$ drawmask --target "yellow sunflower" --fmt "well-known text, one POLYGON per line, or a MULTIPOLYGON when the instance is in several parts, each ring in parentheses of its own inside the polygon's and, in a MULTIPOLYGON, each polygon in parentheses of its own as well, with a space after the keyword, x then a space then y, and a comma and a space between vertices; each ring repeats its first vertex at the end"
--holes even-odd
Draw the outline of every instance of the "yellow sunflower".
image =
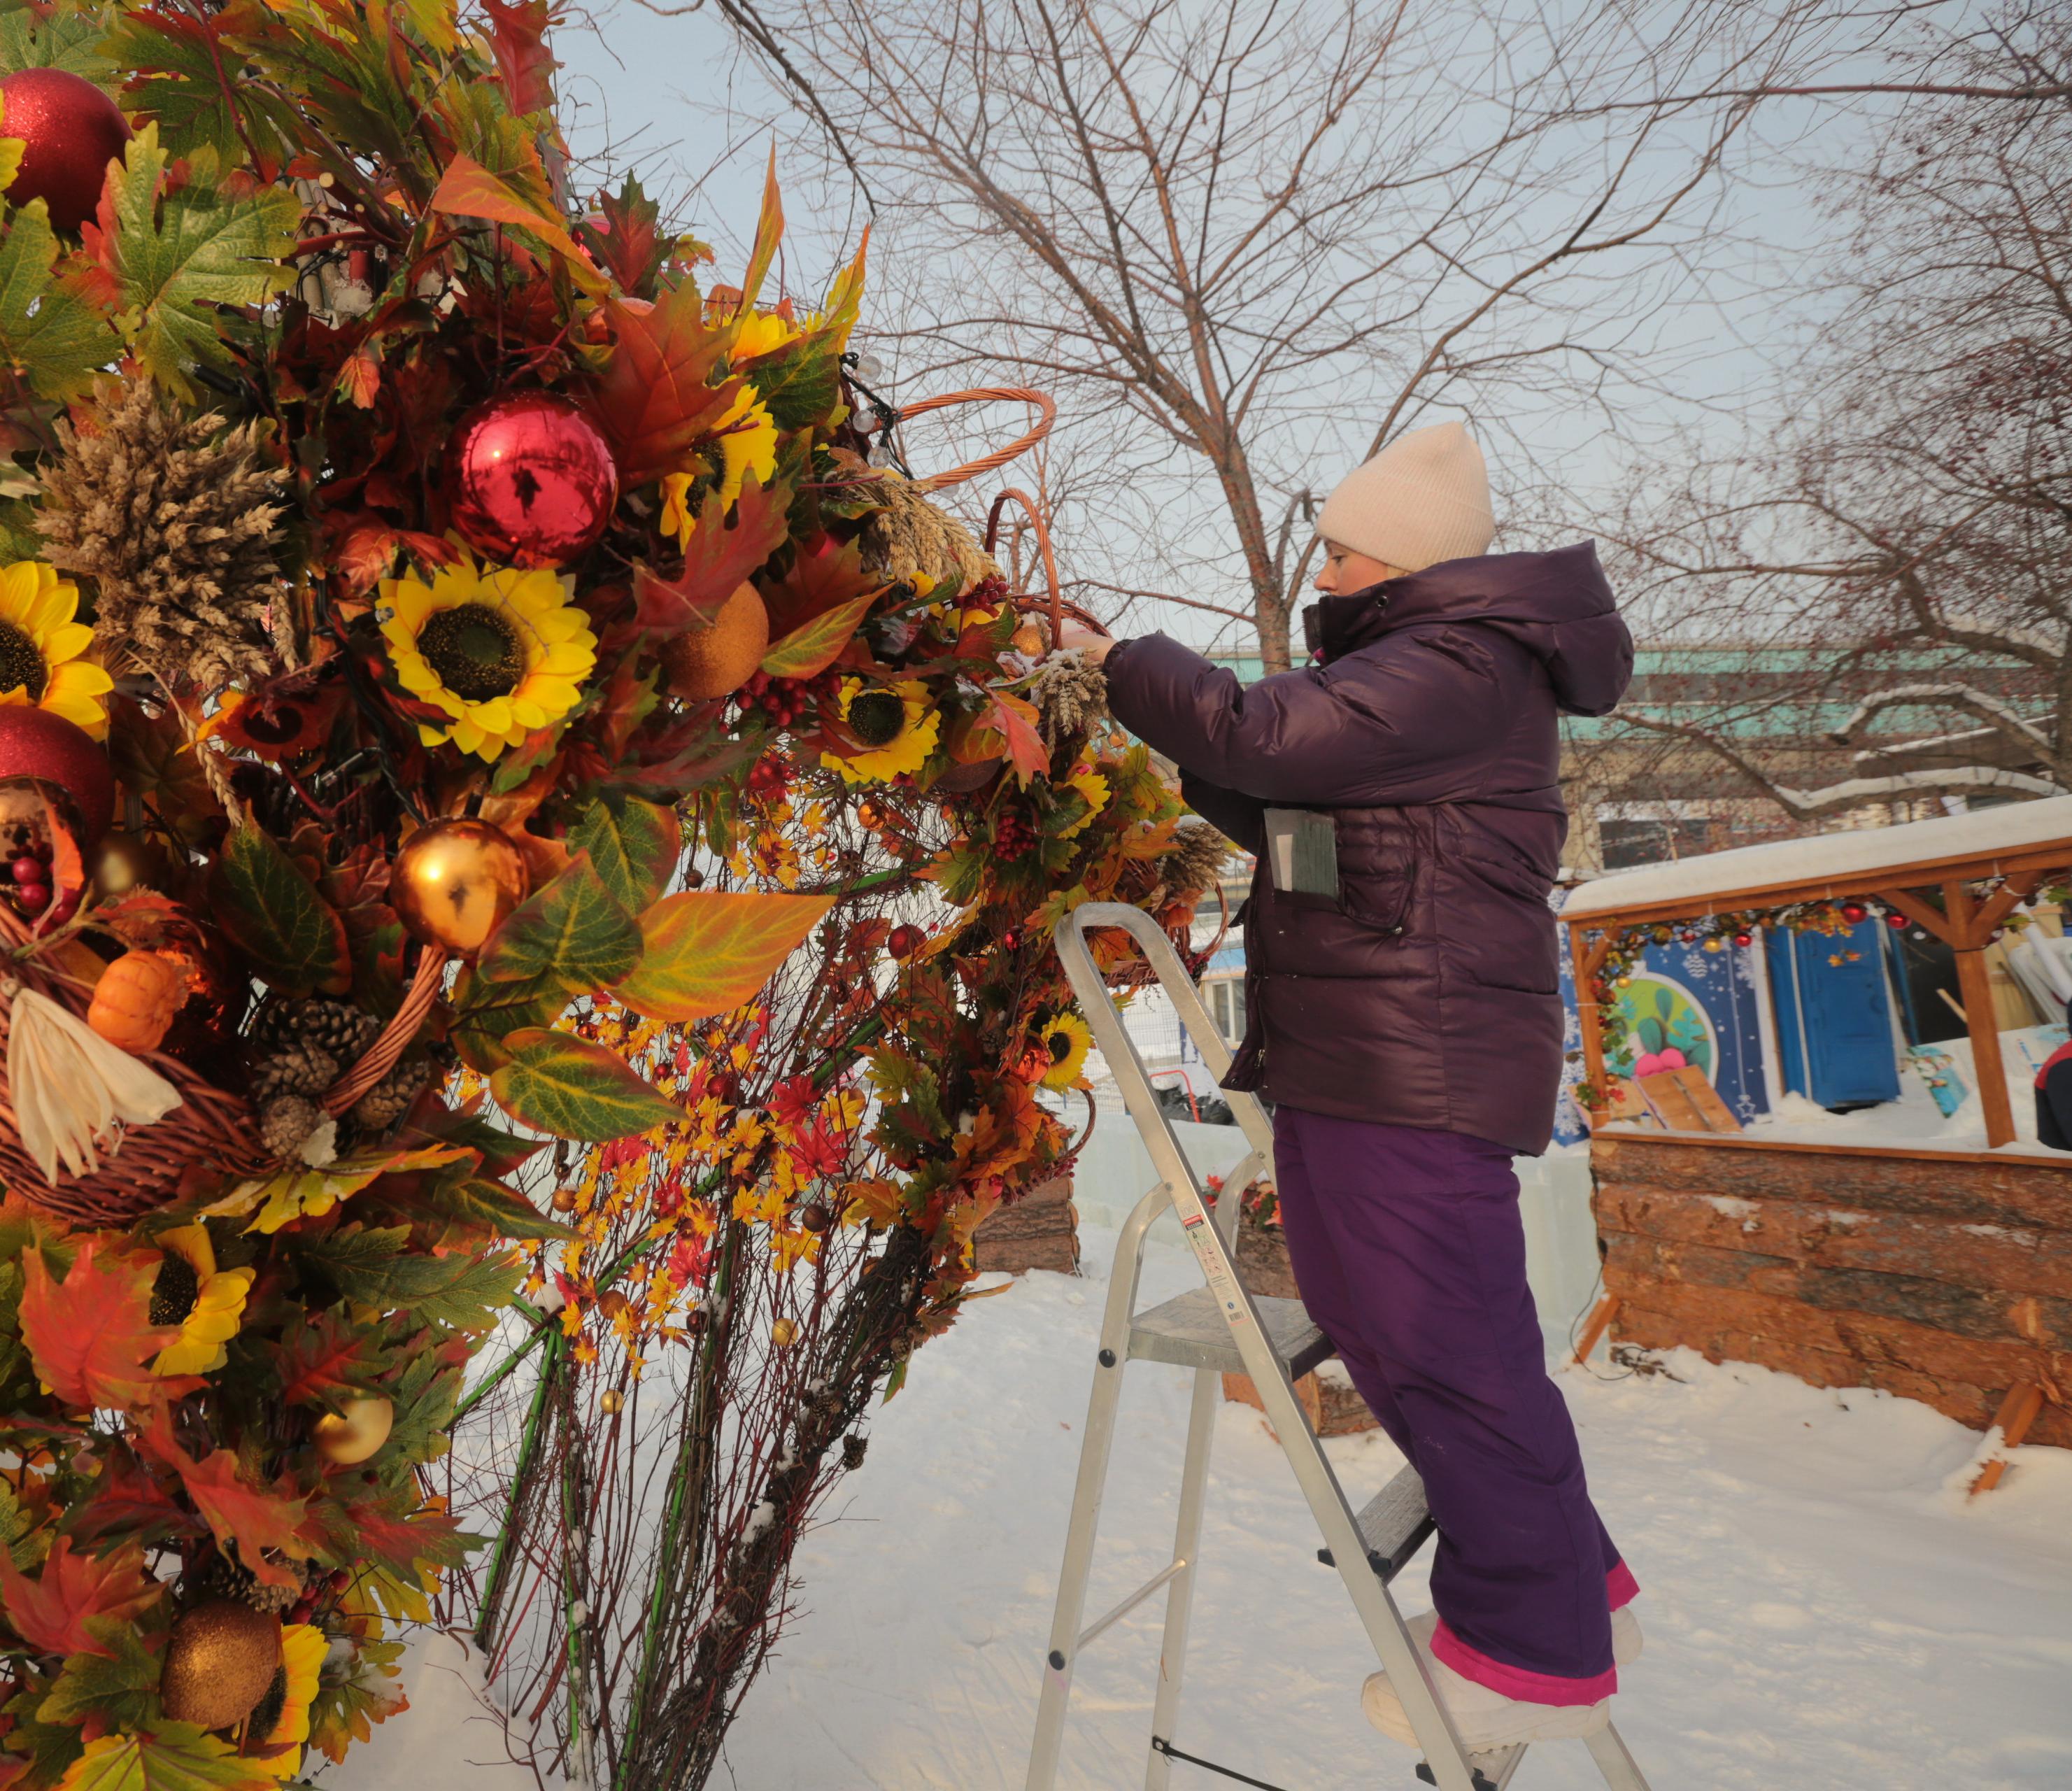
POLYGON ((312 1624, 284 1624, 282 1633, 282 1661, 272 1684, 249 1720, 245 1748, 251 1765, 279 1781, 298 1775, 310 1730, 310 1707, 319 1691, 320 1674, 330 1645, 322 1630, 312 1624))
POLYGON ((39 561, 23 561, 0 568, 0 705, 34 706, 76 723, 97 740, 105 738, 109 726, 103 698, 113 688, 113 679, 102 666, 81 657, 94 641, 92 628, 75 620, 80 596, 76 585, 60 578, 54 568, 39 561))
POLYGON ((725 506, 734 504, 750 472, 766 486, 774 477, 779 430, 751 386, 744 381, 734 398, 714 426, 714 437, 705 452, 717 454, 716 467, 694 467, 664 476, 661 529, 686 550, 697 524, 697 510, 691 496, 693 488, 708 471, 717 471, 719 480, 716 494, 725 506))
POLYGON ((420 723, 420 738, 427 747, 450 740, 463 751, 491 760, 570 711, 580 699, 582 682, 594 668, 596 640, 582 611, 565 601, 561 579, 552 570, 495 567, 480 571, 466 558, 433 574, 429 587, 415 576, 382 581, 383 629, 400 681, 413 695, 452 718, 446 728, 420 723))
POLYGON ((939 731, 939 714, 929 706, 926 688, 919 681, 903 681, 890 686, 866 684, 855 678, 845 678, 838 689, 837 710, 841 720, 869 750, 852 757, 824 753, 823 765, 839 771, 847 783, 889 782, 902 773, 918 773, 935 750, 939 731))
POLYGON ((1057 837, 1062 839, 1071 839, 1086 830, 1108 804, 1110 792, 1108 782, 1083 760, 1076 764, 1065 781, 1067 787, 1077 792, 1087 804, 1087 813, 1061 830, 1057 837))
POLYGON ((255 1271, 249 1267, 219 1270, 207 1226, 198 1223, 162 1233, 155 1241, 165 1254, 154 1283, 149 1316, 154 1326, 179 1325, 179 1337, 159 1353, 153 1365, 162 1377, 208 1373, 227 1361, 227 1343, 237 1333, 255 1271))
POLYGON ((736 364, 763 356, 781 349, 803 333, 796 324, 775 312, 753 313, 738 320, 731 359, 736 364))
POLYGON ((1076 1015, 1067 1013, 1054 1016, 1044 1024, 1038 1035, 1038 1044, 1050 1059, 1050 1066, 1041 1078, 1042 1086, 1053 1089, 1069 1088, 1079 1080, 1092 1042, 1090 1030, 1085 1021, 1076 1015))

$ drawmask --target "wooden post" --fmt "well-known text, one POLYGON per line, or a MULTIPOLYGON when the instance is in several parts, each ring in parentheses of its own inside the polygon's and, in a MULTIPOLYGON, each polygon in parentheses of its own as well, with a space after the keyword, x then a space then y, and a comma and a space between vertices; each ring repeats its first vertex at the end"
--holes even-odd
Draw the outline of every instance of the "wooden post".
POLYGON ((1584 1056, 1585 1083, 1593 1096, 1585 1116, 1593 1131, 1610 1098, 1598 1004, 1593 989, 1596 974, 1609 953, 1610 937, 1601 939, 1594 947, 1588 945, 1581 925, 1568 928, 1577 1012, 1584 1056))
POLYGON ((1983 953, 1996 921, 1979 909, 1963 883, 1952 880, 1942 886, 1967 1033, 1971 1044, 1975 1079, 1979 1087, 1988 1149, 2013 1142, 2016 1135, 2000 1046, 1998 1019, 1983 953))
POLYGON ((1607 1292, 1599 1300, 1577 1346, 1572 1359, 1576 1365, 1584 1365, 1617 1314, 1620 1303, 1618 1296, 1607 1292))
MULTIPOLYGON (((2040 1386, 2029 1383, 2017 1383, 2007 1394, 1993 1422, 2001 1430, 2003 1447, 2015 1447, 2023 1442, 2040 1413, 2045 1396, 2040 1386)), ((2008 1464, 2004 1458, 1996 1458, 1986 1464, 1969 1491, 1972 1497, 1993 1489, 2000 1481, 2008 1464)))

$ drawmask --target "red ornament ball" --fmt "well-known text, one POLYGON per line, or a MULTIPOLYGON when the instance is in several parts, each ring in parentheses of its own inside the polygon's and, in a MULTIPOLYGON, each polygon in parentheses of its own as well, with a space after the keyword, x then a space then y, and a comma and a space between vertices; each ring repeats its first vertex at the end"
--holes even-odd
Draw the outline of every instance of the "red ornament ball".
POLYGON ((1896 912, 1886 912, 1884 917, 1886 924, 1894 931, 1904 930, 1908 924, 1907 916, 1896 912))
POLYGON ((77 75, 53 68, 24 69, 0 80, 0 95, 4 95, 4 117, 0 117, 0 134, 23 140, 26 146, 18 171, 4 196, 10 204, 19 208, 39 197, 45 201, 53 228, 70 232, 95 214, 109 161, 121 159, 132 131, 118 106, 102 89, 77 75))
POLYGON ((902 924, 893 928, 886 941, 886 949, 894 959, 904 960, 920 950, 926 942, 926 935, 920 928, 910 924, 902 924))
POLYGON ((1868 910, 1863 904, 1852 901, 1842 904, 1839 911, 1843 919, 1852 926, 1863 921, 1868 916, 1868 910))
POLYGON ((1746 931, 1735 933, 1733 937, 1733 943, 1737 947, 1745 949, 1753 943, 1753 935, 1746 931))
POLYGON ((82 852, 90 852, 107 832, 113 818, 115 787, 109 760, 103 749, 76 725, 49 711, 25 704, 0 704, 0 792, 17 780, 32 780, 55 791, 78 825, 76 843, 82 852))
POLYGON ((475 408, 457 425, 447 452, 446 484, 454 525, 471 547, 494 560, 523 566, 557 566, 578 558, 596 543, 609 523, 619 494, 618 471, 609 445, 598 427, 572 403, 549 393, 502 394, 475 408))

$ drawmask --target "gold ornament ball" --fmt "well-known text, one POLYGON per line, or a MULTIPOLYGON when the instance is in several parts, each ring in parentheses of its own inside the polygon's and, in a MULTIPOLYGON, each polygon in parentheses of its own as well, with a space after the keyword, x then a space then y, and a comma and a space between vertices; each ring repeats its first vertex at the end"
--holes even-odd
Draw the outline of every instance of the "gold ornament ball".
POLYGON ((618 1390, 606 1390, 601 1394, 599 1403, 603 1412, 608 1415, 615 1414, 622 1409, 623 1401, 622 1394, 618 1390))
POLYGON ((677 696, 691 700, 709 700, 733 694, 760 666, 770 643, 769 617, 764 603, 753 585, 744 582, 730 595, 709 626, 687 630, 664 642, 659 653, 669 689, 677 696))
POLYGON ((787 1348, 796 1340, 798 1328, 795 1322, 787 1318, 779 1318, 773 1323, 771 1333, 772 1342, 779 1348, 787 1348))
POLYGON ((1045 632, 1033 623, 1024 623, 1016 629, 1012 638, 1013 647, 1026 658, 1037 659, 1042 657, 1048 650, 1047 636, 1045 632))
POLYGON ((364 1462, 376 1454, 387 1440, 393 1428, 394 1413, 391 1401, 379 1396, 365 1396, 349 1401, 343 1414, 326 1414, 318 1420, 314 1433, 317 1451, 333 1464, 352 1466, 364 1462))
POLYGON ((146 835, 118 830, 107 834, 91 858, 91 873, 94 888, 104 897, 118 898, 142 887, 164 891, 169 880, 169 866, 166 854, 158 843, 146 835))
POLYGON ((421 829, 405 842, 395 860, 391 898, 406 929, 421 942, 440 945, 464 957, 475 955, 526 896, 528 881, 524 859, 517 846, 500 830, 478 820, 439 821, 421 829))
POLYGON ((160 1698, 166 1715, 175 1721, 194 1723, 204 1730, 226 1730, 245 1719, 268 1692, 281 1661, 282 1625, 278 1617, 236 1600, 218 1600, 199 1605, 180 1616, 171 1631, 161 1674, 160 1698))
POLYGON ((1706 937, 1703 943, 1703 949, 1708 953, 1716 953, 1724 949, 1724 941, 1717 936, 1706 937))

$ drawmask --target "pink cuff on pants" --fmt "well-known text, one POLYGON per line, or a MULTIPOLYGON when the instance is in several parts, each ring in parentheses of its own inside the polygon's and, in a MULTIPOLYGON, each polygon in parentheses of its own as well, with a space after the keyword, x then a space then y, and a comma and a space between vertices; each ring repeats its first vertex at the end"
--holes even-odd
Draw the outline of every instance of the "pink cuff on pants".
MULTIPOLYGON (((1431 1646, 1433 1655, 1462 1676, 1512 1699, 1554 1706, 1589 1705, 1614 1694, 1617 1690, 1616 1667, 1592 1677, 1580 1678, 1543 1674, 1494 1661, 1466 1644, 1442 1619, 1437 1624, 1431 1646)), ((1622 1560, 1605 1576, 1609 1607, 1615 1611, 1634 1600, 1640 1589, 1630 1570, 1622 1560)))
POLYGON ((1585 1679, 1543 1674, 1494 1661, 1465 1644, 1441 1619, 1437 1626, 1431 1645, 1432 1655, 1462 1676, 1514 1700, 1554 1706, 1592 1705, 1613 1694, 1617 1690, 1616 1668, 1585 1679))
POLYGON ((1622 1559, 1606 1575, 1606 1588, 1610 1608, 1615 1611, 1630 1603, 1638 1596, 1639 1590, 1637 1580, 1627 1565, 1622 1559))

